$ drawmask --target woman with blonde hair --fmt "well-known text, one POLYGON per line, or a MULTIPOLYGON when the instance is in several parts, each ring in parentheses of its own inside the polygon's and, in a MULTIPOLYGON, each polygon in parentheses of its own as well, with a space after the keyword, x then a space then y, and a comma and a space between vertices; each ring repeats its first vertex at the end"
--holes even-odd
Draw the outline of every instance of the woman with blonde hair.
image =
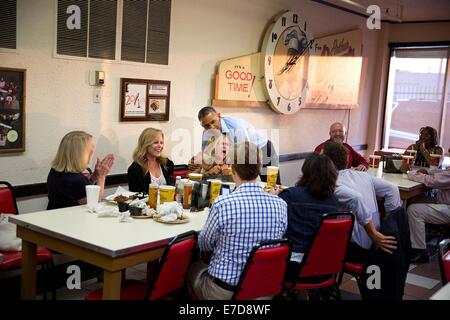
POLYGON ((127 176, 128 180, 129 190, 135 192, 143 192, 147 193, 151 183, 155 183, 159 186, 169 184, 171 181, 174 168, 173 162, 167 158, 162 156, 162 152, 164 148, 164 135, 161 130, 153 128, 146 128, 141 134, 138 141, 138 144, 133 154, 133 163, 129 166, 127 176))
POLYGON ((83 131, 73 131, 66 134, 61 141, 56 156, 52 162, 52 166, 47 178, 48 196, 49 202, 46 210, 75 206, 86 203, 86 194, 85 185, 96 184, 100 186, 100 194, 99 199, 103 199, 105 180, 114 162, 114 154, 109 154, 101 160, 97 159, 94 173, 90 174, 89 163, 95 150, 95 146, 91 135, 83 131), (88 174, 84 173, 88 170, 88 174))

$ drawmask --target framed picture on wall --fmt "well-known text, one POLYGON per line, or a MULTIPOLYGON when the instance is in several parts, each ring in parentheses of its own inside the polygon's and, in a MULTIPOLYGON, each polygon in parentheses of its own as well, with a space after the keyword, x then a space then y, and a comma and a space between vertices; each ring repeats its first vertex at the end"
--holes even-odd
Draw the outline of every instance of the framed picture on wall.
POLYGON ((120 121, 124 122, 129 121, 169 121, 170 93, 170 81, 121 78, 121 96, 120 117, 120 121))
POLYGON ((25 125, 26 71, 25 69, 4 68, 0 67, 0 153, 4 153, 25 152, 25 125))

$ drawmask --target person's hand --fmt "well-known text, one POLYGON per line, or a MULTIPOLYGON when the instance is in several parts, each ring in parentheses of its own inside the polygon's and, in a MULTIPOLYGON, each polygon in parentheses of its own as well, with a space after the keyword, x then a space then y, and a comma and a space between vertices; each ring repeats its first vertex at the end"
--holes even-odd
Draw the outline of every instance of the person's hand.
POLYGON ((425 152, 429 152, 428 151, 425 146, 425 142, 420 142, 419 144, 419 148, 422 154, 424 154, 425 152))
POLYGON ((366 166, 365 168, 365 166, 361 164, 362 165, 358 165, 355 169, 357 171, 366 171, 368 170, 366 166))
POLYGON ((222 173, 221 167, 220 165, 216 165, 212 167, 209 170, 205 171, 204 175, 207 176, 214 176, 218 175, 222 173))
POLYGON ((386 236, 381 233, 377 231, 371 236, 373 243, 374 241, 375 248, 380 249, 387 253, 392 254, 395 249, 396 251, 397 247, 397 242, 394 236, 386 236))
POLYGON ((106 156, 101 160, 98 157, 95 166, 95 172, 94 172, 97 178, 102 177, 106 177, 109 173, 111 169, 114 162, 114 156, 113 154, 109 154, 106 156))
POLYGON ((192 157, 190 160, 188 164, 188 170, 192 172, 200 172, 201 168, 201 162, 202 164, 201 156, 202 158, 201 153, 197 155, 192 157))
POLYGON ((221 172, 222 170, 221 174, 224 175, 229 175, 229 170, 230 166, 225 164, 226 165, 222 165, 221 168, 221 172))

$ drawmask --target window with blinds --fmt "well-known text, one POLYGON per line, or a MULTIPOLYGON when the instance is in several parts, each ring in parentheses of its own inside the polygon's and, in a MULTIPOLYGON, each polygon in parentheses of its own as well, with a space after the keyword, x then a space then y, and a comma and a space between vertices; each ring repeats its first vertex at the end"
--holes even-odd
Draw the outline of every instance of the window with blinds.
POLYGON ((121 36, 120 51, 120 60, 158 64, 168 64, 170 25, 171 0, 58 0, 57 25, 57 54, 74 56, 116 60, 116 30, 119 30, 121 36), (118 8, 122 8, 118 14, 122 21, 122 26, 117 26, 118 8))
POLYGON ((0 37, 0 48, 16 49, 16 31, 17 9, 17 5, 16 0, 0 0, 0 17, 1 25, 0 30, 1 28, 0 37))
POLYGON ((115 60, 116 34, 117 0, 58 0, 57 35, 57 54, 85 57, 97 58, 115 60))
POLYGON ((82 0, 58 0, 57 25, 57 52, 58 54, 82 57, 87 57, 87 51, 88 9, 88 1, 82 0))
POLYGON ((138 1, 132 0, 123 0, 123 7, 122 41, 121 54, 121 59, 128 61, 146 62, 156 64, 168 64, 170 25, 171 0, 142 0, 138 1))

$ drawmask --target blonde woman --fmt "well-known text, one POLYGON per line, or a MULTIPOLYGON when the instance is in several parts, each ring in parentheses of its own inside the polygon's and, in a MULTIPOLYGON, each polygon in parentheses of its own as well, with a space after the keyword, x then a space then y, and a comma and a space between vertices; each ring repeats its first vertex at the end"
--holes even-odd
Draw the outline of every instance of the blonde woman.
POLYGON ((149 186, 152 182, 158 185, 165 185, 171 183, 174 166, 172 161, 162 156, 162 152, 164 148, 164 135, 161 130, 152 128, 146 128, 141 134, 138 141, 138 144, 133 154, 133 162, 128 169, 127 177, 128 179, 129 190, 135 192, 143 192, 147 193, 149 186))
POLYGON ((85 174, 86 170, 91 171, 88 167, 95 149, 95 146, 91 135, 83 131, 72 131, 65 135, 61 141, 56 155, 52 163, 52 167, 48 175, 47 182, 49 204, 48 202, 47 210, 74 206, 86 203, 86 195, 85 186, 91 184, 96 184, 100 186, 100 194, 99 198, 103 199, 105 180, 114 162, 114 156, 110 154, 100 161, 97 157, 94 173, 85 174))

